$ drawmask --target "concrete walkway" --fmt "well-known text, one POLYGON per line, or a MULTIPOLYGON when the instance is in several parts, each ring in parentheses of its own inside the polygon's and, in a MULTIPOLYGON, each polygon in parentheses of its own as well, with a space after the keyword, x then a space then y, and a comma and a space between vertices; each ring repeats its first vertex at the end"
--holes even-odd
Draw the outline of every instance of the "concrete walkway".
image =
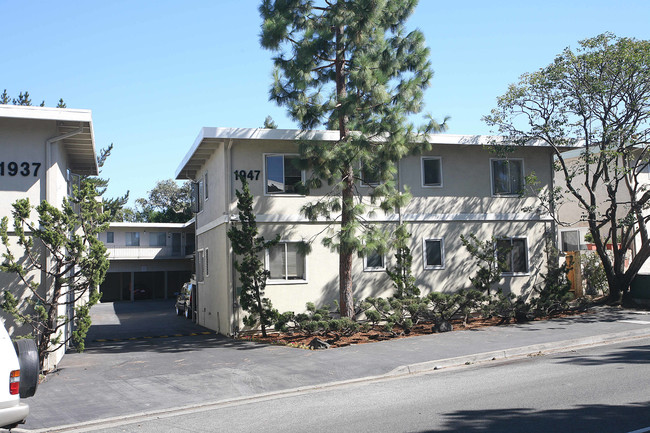
POLYGON ((96 311, 98 327, 93 332, 94 340, 108 330, 123 338, 119 341, 90 342, 86 353, 65 355, 58 372, 50 375, 34 397, 28 400, 31 410, 27 422, 21 429, 48 431, 52 428, 146 413, 153 413, 299 388, 319 387, 332 382, 364 380, 375 376, 408 374, 450 366, 580 347, 587 345, 650 337, 650 314, 603 307, 592 313, 576 317, 407 338, 319 351, 314 351, 233 340, 211 333, 174 314, 172 304, 160 302, 158 310, 153 305, 150 318, 147 313, 126 310, 143 307, 102 304, 96 311), (141 324, 133 328, 102 324, 110 321, 124 323, 128 320, 141 324), (141 338, 148 334, 168 335, 163 338, 141 338), (177 332, 187 336, 174 337, 177 332))

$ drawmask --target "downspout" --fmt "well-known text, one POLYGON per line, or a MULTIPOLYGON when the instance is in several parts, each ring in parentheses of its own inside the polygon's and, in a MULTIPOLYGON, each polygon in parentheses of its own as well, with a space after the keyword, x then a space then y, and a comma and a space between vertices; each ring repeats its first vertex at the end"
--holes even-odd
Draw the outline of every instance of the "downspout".
MULTIPOLYGON (((230 307, 230 315, 231 319, 230 332, 230 337, 235 337, 238 332, 239 318, 237 313, 239 306, 237 296, 237 285, 234 279, 235 273, 233 267, 234 267, 232 250, 229 238, 226 235, 227 267, 227 278, 228 284, 231 288, 232 292, 232 301, 230 307)), ((233 195, 232 174, 231 176, 232 166, 232 150, 233 140, 229 139, 227 144, 225 160, 226 164, 225 177, 225 185, 228 191, 224 195, 224 207, 226 214, 226 233, 231 229, 231 207, 233 195)))
MULTIPOLYGON (((46 156, 45 187, 45 199, 48 203, 53 205, 55 197, 54 191, 52 191, 51 179, 53 176, 53 163, 52 146, 60 141, 79 134, 83 132, 83 123, 80 123, 79 128, 70 132, 49 138, 45 143, 46 156)), ((47 273, 44 270, 41 281, 45 282, 45 287, 49 290, 52 286, 52 282, 47 273)), ((45 256, 45 269, 49 271, 51 264, 51 258, 50 253, 46 251, 45 256)), ((70 320, 73 318, 73 306, 70 306, 66 314, 70 320)), ((72 330, 66 326, 65 330, 66 334, 63 338, 67 338, 69 334, 72 330)), ((66 295, 69 301, 70 292, 69 291, 66 295)), ((49 364, 49 359, 47 361, 49 364)))

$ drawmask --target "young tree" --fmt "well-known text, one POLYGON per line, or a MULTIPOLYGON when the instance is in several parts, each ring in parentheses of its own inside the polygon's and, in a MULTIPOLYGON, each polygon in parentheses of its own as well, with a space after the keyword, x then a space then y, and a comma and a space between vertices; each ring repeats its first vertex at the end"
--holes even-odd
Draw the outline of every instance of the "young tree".
POLYGON ((247 183, 246 177, 241 176, 242 190, 237 190, 236 194, 238 201, 239 217, 241 228, 234 224, 227 234, 230 241, 235 255, 242 256, 240 260, 235 261, 234 266, 239 274, 239 278, 242 285, 240 297, 240 304, 243 310, 250 314, 243 319, 245 324, 252 327, 260 325, 263 337, 267 336, 266 329, 271 326, 278 315, 278 311, 273 309, 270 299, 263 297, 267 279, 270 275, 270 271, 266 270, 260 257, 265 251, 278 243, 279 236, 269 242, 259 235, 253 210, 253 198, 247 183))
POLYGON ((580 42, 577 50, 566 49, 549 65, 533 73, 525 74, 498 99, 498 106, 484 120, 515 144, 538 140, 550 146, 555 154, 556 168, 565 179, 562 185, 542 196, 544 206, 554 215, 561 196, 578 203, 582 211, 582 219, 587 223, 607 277, 611 301, 619 303, 642 265, 650 255, 650 240, 647 229, 650 192, 641 173, 647 169, 650 156, 649 142, 650 96, 650 42, 627 38, 618 38, 608 32, 580 42), (625 271, 625 256, 637 236, 641 241, 636 254, 625 271), (566 145, 581 146, 579 157, 569 159, 563 152, 566 145), (612 256, 607 253, 607 243, 613 245, 612 256), (602 193, 606 199, 599 199, 602 193))
MULTIPOLYGON (((301 144, 301 154, 312 174, 304 185, 306 193, 310 188, 331 185, 331 191, 320 200, 303 208, 304 215, 311 220, 336 217, 341 226, 324 239, 324 244, 339 252, 339 303, 341 316, 350 318, 354 315, 352 292, 352 263, 354 253, 364 250, 363 229, 363 216, 368 210, 367 203, 356 194, 355 183, 363 177, 371 187, 371 202, 387 211, 405 202, 409 194, 401 194, 395 184, 396 163, 409 152, 418 140, 408 117, 421 111, 423 93, 429 84, 432 74, 423 35, 420 31, 405 32, 404 23, 416 6, 416 0, 328 0, 316 1, 294 0, 264 0, 259 8, 263 20, 261 46, 279 53, 275 58, 274 83, 270 92, 270 99, 287 107, 290 115, 305 130, 324 127, 339 131, 339 140, 329 145, 306 141, 301 144)), ((426 132, 440 126, 431 119, 426 132)))
POLYGON ((28 199, 20 199, 13 204, 13 226, 14 236, 9 237, 9 218, 3 217, 0 226, 0 236, 5 249, 1 271, 16 274, 31 296, 27 298, 28 308, 9 289, 5 289, 1 308, 18 321, 31 327, 38 345, 41 369, 48 354, 71 342, 81 351, 84 347, 84 338, 90 325, 89 308, 99 300, 100 294, 96 289, 102 281, 109 266, 105 245, 97 238, 99 234, 108 228, 109 214, 102 211, 102 203, 96 199, 97 192, 93 182, 82 182, 80 188, 75 187, 72 196, 64 199, 61 210, 44 201, 34 208, 28 199), (17 258, 12 252, 12 237, 25 254, 17 258), (63 330, 73 320, 76 329, 67 338, 63 338, 63 330), (75 311, 73 319, 61 314, 60 309, 73 307, 75 311), (43 277, 40 284, 32 279, 33 272, 40 272, 43 277), (36 222, 32 218, 33 209, 37 212, 36 222))

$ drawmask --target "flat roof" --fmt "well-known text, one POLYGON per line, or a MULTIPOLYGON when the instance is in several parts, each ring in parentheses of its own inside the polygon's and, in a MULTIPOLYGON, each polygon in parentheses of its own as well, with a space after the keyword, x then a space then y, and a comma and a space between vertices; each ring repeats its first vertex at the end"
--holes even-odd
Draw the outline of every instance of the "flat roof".
MULTIPOLYGON (((282 141, 310 140, 336 142, 339 138, 339 131, 331 130, 319 130, 303 131, 295 129, 236 128, 210 127, 203 127, 200 131, 193 144, 179 165, 176 171, 176 179, 193 179, 202 166, 210 157, 216 148, 222 143, 232 140, 240 141, 257 140, 282 141)), ((487 135, 430 134, 425 137, 430 144, 451 145, 487 145, 495 141, 505 141, 504 137, 487 135)), ((546 147, 549 145, 539 140, 525 144, 529 147, 546 147)))
POLYGON ((11 105, 0 104, 0 118, 52 121, 56 121, 57 134, 54 138, 66 135, 61 141, 63 149, 69 157, 71 171, 77 174, 86 175, 98 175, 98 170, 92 121, 92 114, 90 110, 61 108, 11 105))

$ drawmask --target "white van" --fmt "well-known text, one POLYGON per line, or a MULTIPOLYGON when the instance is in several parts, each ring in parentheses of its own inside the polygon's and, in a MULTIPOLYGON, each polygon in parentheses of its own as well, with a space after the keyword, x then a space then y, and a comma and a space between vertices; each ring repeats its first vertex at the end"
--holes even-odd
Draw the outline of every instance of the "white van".
POLYGON ((0 324, 0 428, 14 428, 18 423, 23 423, 29 412, 29 406, 21 401, 21 397, 29 397, 34 394, 38 381, 38 354, 33 340, 19 340, 19 344, 13 344, 4 326, 0 324), (20 360, 17 351, 22 353, 20 360))

